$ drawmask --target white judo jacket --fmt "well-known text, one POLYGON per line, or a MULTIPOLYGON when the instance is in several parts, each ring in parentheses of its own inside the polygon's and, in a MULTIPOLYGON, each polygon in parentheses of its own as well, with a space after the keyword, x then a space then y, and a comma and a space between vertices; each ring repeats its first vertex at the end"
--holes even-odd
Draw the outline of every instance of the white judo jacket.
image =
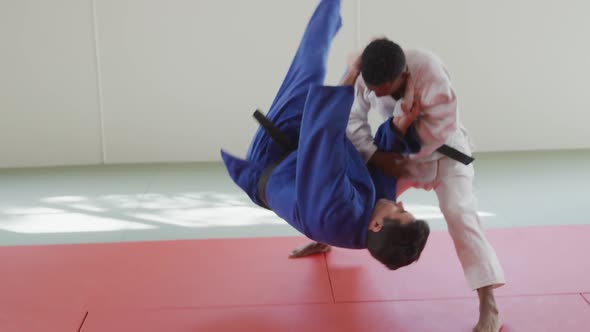
POLYGON ((435 151, 441 145, 446 144, 466 154, 471 155, 471 143, 468 138, 467 132, 459 120, 459 115, 457 97, 446 68, 439 57, 428 51, 417 49, 404 50, 410 74, 404 95, 401 99, 397 100, 390 96, 377 97, 374 92, 368 90, 361 74, 355 82, 355 100, 352 107, 347 128, 347 136, 367 162, 378 148, 373 142, 373 135, 368 120, 368 112, 372 109, 376 110, 384 119, 394 116, 402 115, 402 103, 411 106, 415 98, 419 98, 422 106, 421 113, 415 123, 416 128, 422 144, 421 150, 416 154, 408 156, 414 161, 413 177, 420 182, 428 182, 434 179, 437 166, 431 164, 445 156, 435 151))

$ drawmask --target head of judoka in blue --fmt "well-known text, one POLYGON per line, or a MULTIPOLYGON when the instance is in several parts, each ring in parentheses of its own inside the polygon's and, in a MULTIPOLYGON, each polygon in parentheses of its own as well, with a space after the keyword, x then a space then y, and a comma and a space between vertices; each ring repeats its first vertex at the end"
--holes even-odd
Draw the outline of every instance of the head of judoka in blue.
POLYGON ((369 229, 367 233, 367 248, 373 257, 385 265, 389 269, 394 270, 412 263, 418 260, 426 244, 430 232, 428 224, 422 220, 418 220, 410 213, 404 209, 403 204, 384 199, 380 199, 376 203, 369 225, 369 229))

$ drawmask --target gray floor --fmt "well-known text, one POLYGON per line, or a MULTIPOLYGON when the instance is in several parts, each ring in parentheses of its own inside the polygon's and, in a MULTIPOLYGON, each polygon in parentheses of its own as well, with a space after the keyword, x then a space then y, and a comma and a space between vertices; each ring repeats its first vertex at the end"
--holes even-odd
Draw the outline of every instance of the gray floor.
MULTIPOLYGON (((120 165, 102 166, 13 169, 0 170, 0 245, 50 244, 233 237, 301 235, 271 212, 257 207, 231 181, 221 163, 192 163, 184 164, 120 165)), ((476 175, 475 186, 483 223, 486 228, 581 224, 590 224, 590 216, 586 209, 590 195, 590 150, 493 153, 476 154, 476 175)), ((426 219, 433 229, 444 229, 446 226, 438 208, 435 193, 411 189, 399 199, 418 217, 426 219)))

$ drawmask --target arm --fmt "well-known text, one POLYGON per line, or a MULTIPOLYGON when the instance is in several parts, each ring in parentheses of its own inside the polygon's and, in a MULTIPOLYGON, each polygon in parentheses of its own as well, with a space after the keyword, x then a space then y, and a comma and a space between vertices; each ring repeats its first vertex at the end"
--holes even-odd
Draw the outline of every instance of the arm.
MULTIPOLYGON (((403 174, 404 169, 400 162, 403 158, 397 153, 387 152, 380 150, 374 140, 371 128, 368 122, 368 113, 371 107, 369 102, 366 97, 367 89, 363 80, 360 76, 355 83, 355 99, 351 111, 348 123, 347 132, 348 137, 359 152, 367 164, 378 168, 387 175, 399 177, 403 174)), ((396 123, 396 125, 403 134, 411 124, 412 120, 408 122, 396 123)), ((385 113, 380 115, 385 117, 385 113)))
MULTIPOLYGON (((405 109, 401 115, 395 116, 391 118, 391 130, 396 132, 397 136, 401 137, 405 136, 409 128, 413 125, 415 121, 422 111, 422 107, 420 101, 416 98, 411 106, 405 109)), ((404 107, 401 102, 397 104, 402 106, 403 109, 404 107)))
POLYGON ((313 220, 320 223, 327 223, 336 215, 354 213, 355 205, 353 201, 356 196, 356 191, 346 175, 348 156, 346 134, 345 134, 348 115, 354 97, 352 86, 338 87, 312 86, 309 91, 302 119, 297 156, 298 160, 296 170, 296 189, 298 200, 298 210, 302 220, 313 220))
POLYGON ((450 81, 449 75, 443 65, 439 61, 431 60, 422 79, 422 86, 421 93, 422 113, 415 125, 420 137, 422 143, 422 147, 418 154, 411 157, 417 159, 429 156, 438 148, 445 143, 457 128, 457 101, 455 92, 450 81))
POLYGON ((368 113, 370 109, 369 101, 365 98, 366 92, 366 87, 360 75, 356 80, 355 85, 355 89, 354 102, 352 106, 346 130, 347 135, 350 140, 366 162, 370 161, 377 150, 376 146, 373 142, 373 138, 371 128, 368 122, 368 113))
POLYGON ((420 113, 421 107, 419 101, 415 100, 410 108, 401 115, 388 118, 380 127, 376 133, 374 143, 378 148, 369 161, 369 165, 377 168, 385 175, 392 176, 397 178, 407 176, 407 171, 406 166, 407 160, 401 154, 417 153, 420 149, 420 140, 414 125, 414 121, 420 113))
POLYGON ((396 117, 393 117, 386 120, 379 128, 375 136, 375 143, 379 150, 374 155, 370 164, 376 168, 384 175, 396 178, 404 177, 408 175, 407 164, 407 160, 403 155, 419 152, 420 148, 420 140, 414 125, 408 126, 403 132, 394 124, 396 117))
POLYGON ((390 158, 385 168, 373 167, 369 164, 369 170, 373 180, 377 198, 384 198, 392 200, 396 200, 397 179, 408 176, 410 172, 406 169, 407 163, 407 159, 402 155, 417 152, 420 148, 419 140, 414 126, 409 127, 403 136, 394 125, 395 117, 388 119, 380 126, 375 135, 375 142, 381 152, 386 157, 390 158))
POLYGON ((346 72, 342 78, 340 84, 341 85, 346 86, 350 85, 354 85, 360 73, 357 67, 351 66, 346 72))
MULTIPOLYGON (((304 245, 294 249, 289 256, 291 258, 298 258, 327 252, 331 250, 331 246, 319 242, 313 241, 304 245)), ((354 68, 349 68, 341 80, 340 84, 346 86, 352 86, 360 73, 354 68)), ((312 186, 304 181, 298 181, 297 191, 298 189, 298 195, 303 194, 307 196, 309 188, 314 191, 313 186, 312 186)), ((310 209, 307 207, 308 203, 307 200, 305 204, 299 204, 302 208, 301 214, 310 209)), ((302 130, 300 135, 302 136, 308 134, 307 132, 302 130)), ((297 178, 303 177, 304 175, 298 173, 297 178)), ((342 172, 342 170, 335 172, 338 173, 342 172)), ((327 194, 329 199, 330 195, 331 194, 327 194)), ((304 166, 301 170, 305 170, 304 166)), ((321 168, 319 171, 322 172, 321 168)), ((308 218, 307 216, 303 218, 308 218)))
MULTIPOLYGON (((294 249, 289 256, 291 258, 298 258, 327 252, 331 250, 331 246, 320 242, 313 241, 304 245, 294 249)), ((341 80, 340 85, 349 86, 353 86, 359 74, 357 66, 350 66, 349 68, 341 80)))
POLYGON ((385 121, 379 128, 375 136, 375 143, 378 147, 380 151, 389 152, 393 152, 403 154, 407 154, 414 153, 420 150, 420 141, 415 126, 409 126, 403 133, 394 125, 395 116, 385 121))

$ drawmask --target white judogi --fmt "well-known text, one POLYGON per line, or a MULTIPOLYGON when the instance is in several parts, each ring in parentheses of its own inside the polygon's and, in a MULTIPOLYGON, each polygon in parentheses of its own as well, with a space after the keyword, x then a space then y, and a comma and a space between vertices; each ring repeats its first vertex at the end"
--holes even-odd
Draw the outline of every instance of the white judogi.
POLYGON ((470 142, 466 131, 459 121, 456 95, 445 67, 441 60, 432 53, 422 50, 406 50, 405 55, 410 74, 403 99, 396 100, 390 96, 378 97, 368 89, 360 75, 355 84, 355 101, 352 108, 346 134, 367 162, 378 148, 373 143, 373 138, 368 119, 369 109, 375 109, 385 118, 402 115, 402 105, 411 106, 415 97, 420 99, 422 111, 415 123, 422 145, 420 152, 409 156, 411 177, 398 180, 397 197, 411 187, 429 190, 434 189, 437 195, 440 208, 445 218, 466 278, 470 286, 474 290, 488 285, 500 286, 505 283, 504 274, 494 250, 486 239, 477 212, 477 202, 473 190, 474 165, 466 166, 434 151, 444 143, 468 155, 472 154, 470 142))

